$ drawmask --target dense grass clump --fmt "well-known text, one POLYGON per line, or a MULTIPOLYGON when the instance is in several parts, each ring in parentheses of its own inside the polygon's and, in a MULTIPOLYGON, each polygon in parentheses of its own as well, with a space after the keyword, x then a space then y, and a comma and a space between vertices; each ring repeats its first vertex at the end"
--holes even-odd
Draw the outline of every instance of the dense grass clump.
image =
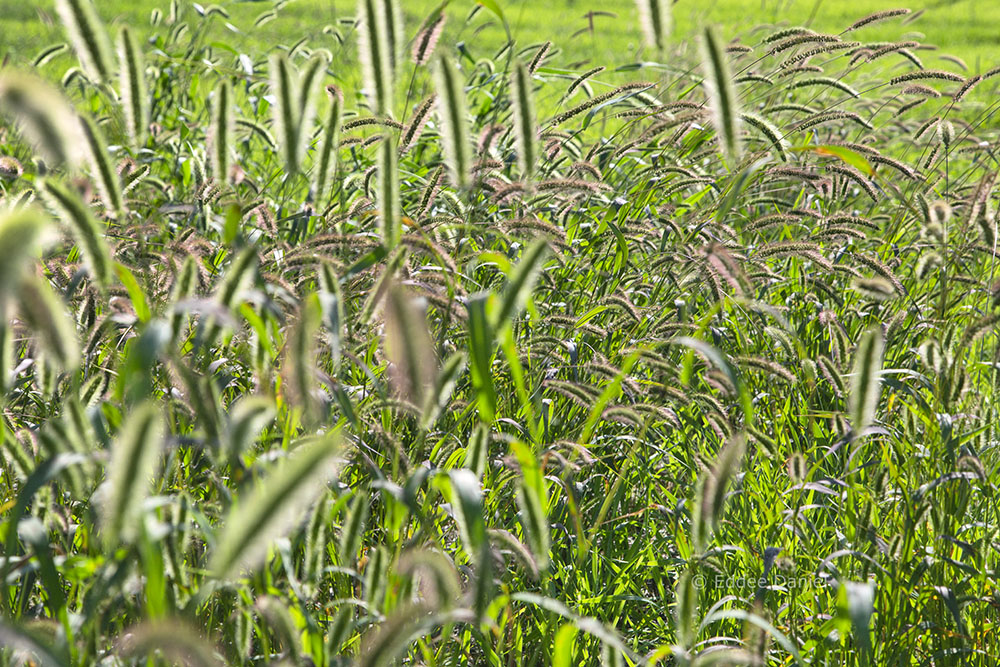
MULTIPOLYGON (((693 45, 670 41, 670 2, 642 2, 649 60, 636 72, 564 67, 553 44, 509 44, 489 55, 441 41, 442 12, 411 25, 394 0, 362 0, 344 32, 363 75, 336 72, 341 55, 304 41, 248 55, 206 38, 205 26, 225 10, 173 4, 148 30, 121 30, 117 58, 89 0, 62 0, 62 15, 79 62, 56 86, 37 73, 0 70, 0 312, 0 544, 0 664, 423 664, 430 665, 987 664, 996 655, 998 522, 995 411, 998 384, 996 164, 984 91, 996 91, 995 71, 970 77, 922 66, 919 44, 854 42, 856 28, 900 19, 901 11, 861 19, 839 36, 796 27, 753 31, 737 40, 709 27, 693 45)), ((498 3, 481 4, 506 25, 498 3)))

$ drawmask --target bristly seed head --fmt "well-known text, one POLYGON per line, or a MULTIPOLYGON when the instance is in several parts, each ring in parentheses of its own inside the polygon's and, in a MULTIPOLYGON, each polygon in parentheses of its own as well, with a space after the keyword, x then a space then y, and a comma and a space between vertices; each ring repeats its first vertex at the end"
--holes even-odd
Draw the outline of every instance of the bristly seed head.
POLYGON ((15 158, 8 156, 0 156, 0 176, 3 180, 12 181, 17 179, 23 174, 23 168, 20 162, 15 158))

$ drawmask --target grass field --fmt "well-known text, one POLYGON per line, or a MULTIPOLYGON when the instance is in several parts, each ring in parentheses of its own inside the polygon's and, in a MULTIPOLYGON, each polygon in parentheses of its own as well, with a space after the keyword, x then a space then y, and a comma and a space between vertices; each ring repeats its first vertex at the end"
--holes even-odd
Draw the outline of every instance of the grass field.
MULTIPOLYGON (((704 23, 718 23, 727 37, 735 37, 761 25, 806 25, 822 32, 838 32, 864 14, 904 6, 925 12, 905 28, 876 26, 861 34, 870 41, 900 41, 915 35, 920 41, 963 59, 973 74, 995 67, 1000 43, 1000 4, 982 0, 916 0, 907 4, 892 0, 706 0, 702 2, 679 1, 674 8, 677 40, 688 40, 704 23)), ((543 3, 520 0, 501 2, 515 38, 524 46, 553 39, 565 53, 564 64, 587 61, 624 66, 636 61, 639 51, 637 10, 632 0, 555 0, 543 3), (591 11, 615 14, 593 17, 593 33, 586 15, 591 11), (552 35, 552 26, 559 26, 560 35, 552 35)), ((256 18, 271 6, 264 2, 227 2, 216 3, 230 14, 229 24, 249 35, 243 37, 219 23, 213 31, 235 49, 252 50, 260 44, 293 43, 304 37, 312 44, 338 50, 338 42, 323 29, 354 17, 355 2, 324 0, 296 0, 287 4, 273 21, 258 30, 249 30, 256 18)), ((7 1, 0 16, 0 56, 9 51, 15 60, 29 60, 46 46, 63 40, 58 21, 53 18, 50 0, 23 2, 7 1)), ((451 41, 464 40, 478 57, 486 57, 505 42, 504 31, 496 24, 478 29, 496 18, 484 11, 484 19, 471 28, 462 21, 476 5, 470 0, 453 0, 447 9, 453 24, 444 37, 451 41)), ((158 7, 165 12, 170 4, 164 0, 98 0, 97 5, 103 18, 112 23, 125 23, 140 28, 148 23, 151 10, 158 7)), ((408 25, 418 25, 438 3, 431 0, 407 0, 402 3, 408 25)), ((927 53, 928 62, 949 67, 948 63, 937 63, 933 53, 927 53)), ((353 47, 343 55, 354 56, 353 47)))
POLYGON ((3 0, 1 46, 11 54, 0 78, 0 666, 486 667, 994 666, 1000 658, 1000 272, 999 63, 990 63, 999 9, 983 2, 936 3, 921 15, 861 2, 677 2, 601 3, 593 33, 582 18, 592 4, 507 2, 450 3, 446 26, 426 2, 235 2, 216 7, 59 0, 61 22, 48 9, 3 0))

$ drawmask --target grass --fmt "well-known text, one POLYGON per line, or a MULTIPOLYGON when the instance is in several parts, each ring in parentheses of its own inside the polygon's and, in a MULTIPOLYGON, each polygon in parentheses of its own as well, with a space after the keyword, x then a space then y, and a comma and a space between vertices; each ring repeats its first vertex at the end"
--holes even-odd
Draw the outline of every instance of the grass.
MULTIPOLYGON (((405 54, 424 17, 390 1, 366 0, 358 28, 326 6, 342 44, 312 19, 301 43, 291 28, 309 5, 301 0, 258 30, 228 31, 222 17, 188 7, 141 32, 143 46, 106 63, 117 26, 71 19, 72 49, 30 72, 0 70, 0 533, 0 664, 584 665, 987 665, 996 660, 1000 518, 997 499, 998 278, 995 101, 1000 75, 979 80, 917 46, 886 48, 911 30, 899 16, 840 38, 748 26, 738 44, 709 27, 658 48, 646 44, 631 8, 622 10, 603 63, 552 24, 513 48, 501 48, 505 34, 485 9, 470 20, 454 14, 432 54, 415 64, 405 54)), ((527 28, 527 8, 503 6, 513 33, 527 28)), ((268 5, 228 7, 242 25, 268 5)), ((682 36, 694 19, 675 6, 682 36)), ((90 0, 59 0, 78 11, 90 0)))
MULTIPOLYGON (((613 0, 589 4, 583 0, 558 0, 548 3, 533 3, 517 0, 502 3, 513 34, 523 44, 539 43, 552 39, 551 26, 559 26, 563 38, 554 41, 564 51, 563 64, 590 62, 616 66, 634 63, 638 56, 637 12, 633 0, 613 0), (593 11, 615 14, 593 16, 593 32, 587 14, 593 11)), ((719 24, 726 39, 766 23, 777 25, 808 25, 820 31, 837 31, 867 13, 904 6, 893 0, 711 0, 700 3, 679 2, 674 9, 677 37, 690 39, 705 22, 719 24)), ((973 74, 992 68, 1000 41, 993 26, 1000 20, 1000 6, 980 0, 926 0, 905 5, 925 13, 907 28, 875 26, 861 34, 873 42, 915 38, 964 60, 973 74)), ((249 52, 274 43, 290 44, 307 37, 311 44, 337 50, 337 40, 323 30, 328 25, 343 30, 340 22, 354 18, 355 3, 341 0, 298 0, 283 7, 274 20, 257 29, 251 29, 254 20, 270 8, 262 2, 225 2, 217 4, 225 9, 235 30, 218 23, 212 33, 232 48, 249 52)), ((51 9, 51 0, 11 5, 0 19, 0 56, 9 52, 16 61, 30 60, 44 47, 63 40, 61 29, 51 9)), ((465 0, 450 3, 448 10, 452 25, 444 35, 449 42, 463 41, 480 57, 503 45, 504 35, 493 16, 483 12, 487 20, 468 27, 463 21, 476 4, 465 0), (492 27, 481 26, 492 18, 492 27)), ((160 0, 139 0, 125 3, 109 0, 97 3, 104 20, 139 27, 148 25, 150 13, 155 7, 166 11, 169 4, 160 0)), ((403 4, 408 20, 417 25, 438 3, 431 0, 409 0, 403 4)))

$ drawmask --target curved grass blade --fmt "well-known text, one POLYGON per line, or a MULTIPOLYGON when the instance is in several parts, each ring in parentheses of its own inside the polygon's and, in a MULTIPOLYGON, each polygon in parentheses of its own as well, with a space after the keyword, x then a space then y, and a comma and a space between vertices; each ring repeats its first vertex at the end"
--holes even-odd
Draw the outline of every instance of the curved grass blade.
POLYGON ((521 477, 517 492, 517 500, 520 511, 519 517, 539 570, 546 570, 549 563, 549 528, 547 514, 547 496, 543 474, 538 461, 533 451, 521 442, 515 441, 510 444, 520 465, 521 477))

